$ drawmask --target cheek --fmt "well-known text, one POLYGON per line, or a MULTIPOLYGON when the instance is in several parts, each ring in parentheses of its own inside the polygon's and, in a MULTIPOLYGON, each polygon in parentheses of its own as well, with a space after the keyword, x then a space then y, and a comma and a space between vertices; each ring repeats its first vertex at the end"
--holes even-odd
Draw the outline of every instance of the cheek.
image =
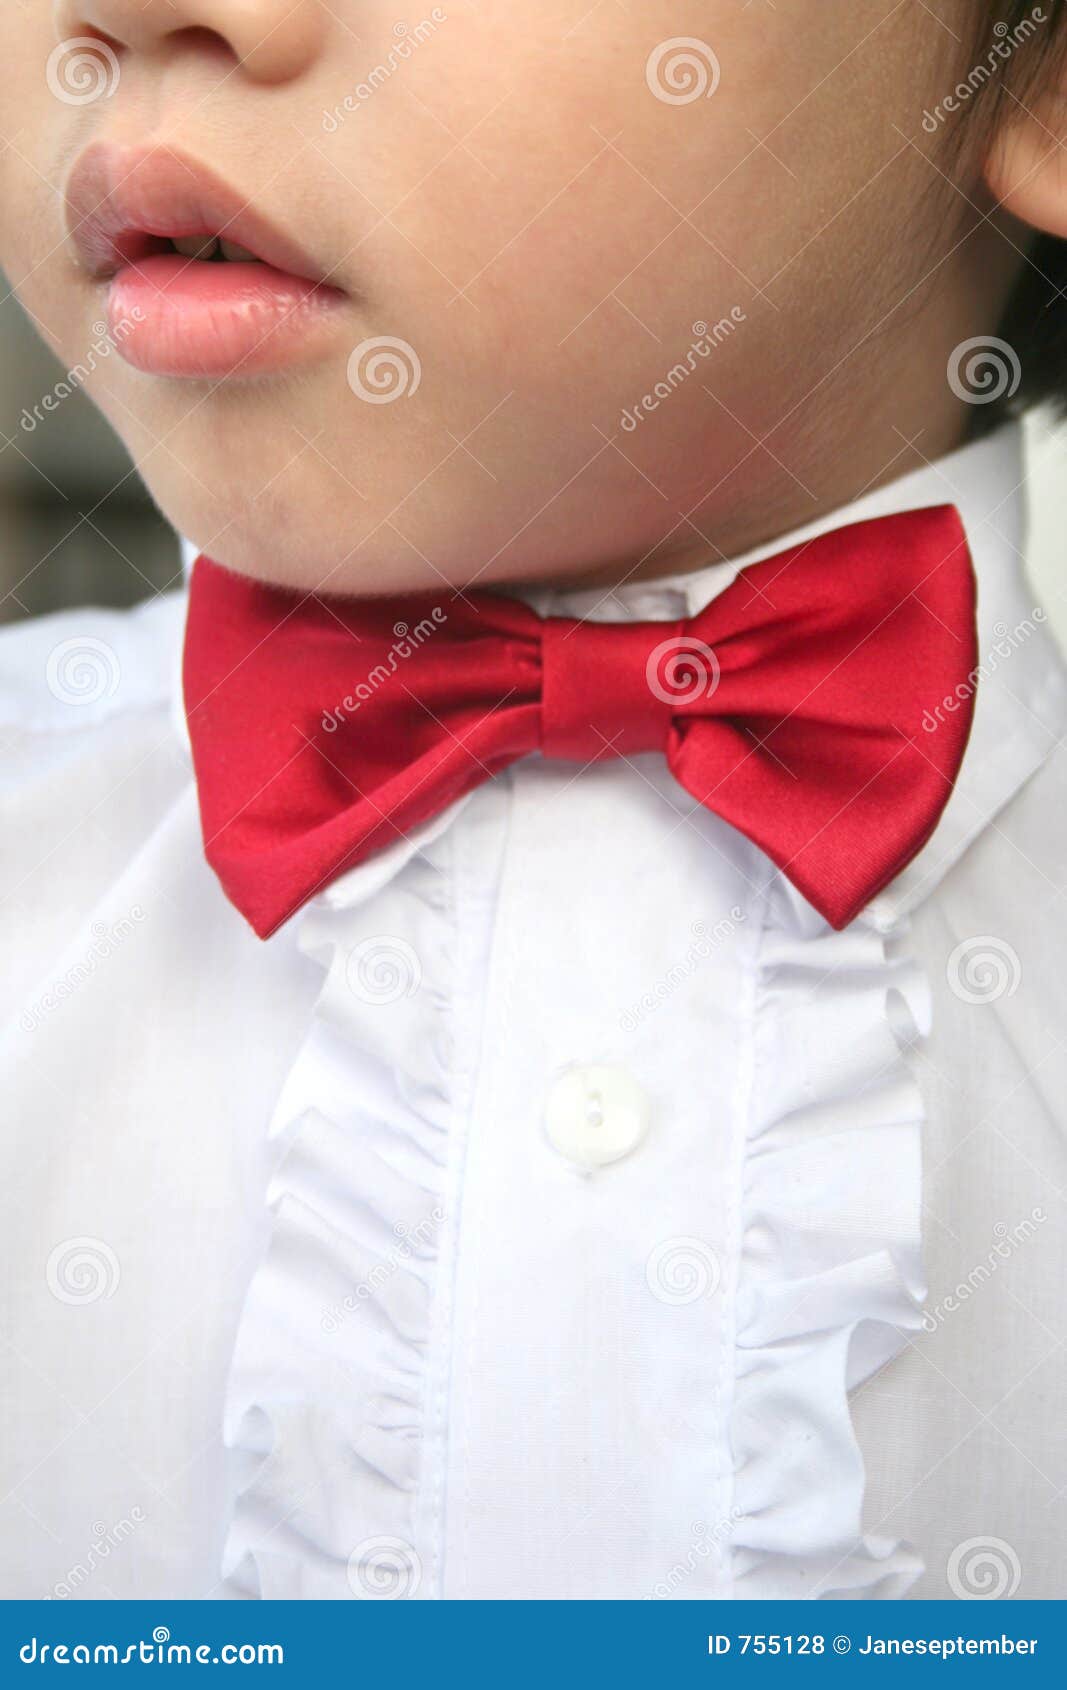
POLYGON ((770 128, 796 92, 774 84, 752 27, 739 25, 734 4, 677 4, 617 15, 602 29, 583 24, 580 7, 545 3, 534 22, 512 15, 496 29, 491 10, 454 18, 404 69, 404 75, 330 137, 326 148, 388 213, 388 223, 362 232, 354 261, 365 270, 372 306, 451 381, 453 409, 471 427, 505 391, 527 398, 551 418, 611 430, 619 415, 694 338, 694 324, 760 305, 759 289, 806 238, 795 180, 752 137, 770 128), (691 27, 708 45, 677 65, 656 46, 691 27), (696 98, 672 104, 675 87, 696 90, 696 98), (470 64, 493 66, 493 75, 471 76, 470 64), (456 142, 443 147, 439 115, 456 142), (541 10, 552 11, 557 31, 547 28, 541 10))
MULTIPOLYGON (((39 134, 42 122, 49 108, 56 116, 58 103, 48 89, 47 81, 49 54, 56 43, 51 27, 51 7, 40 0, 32 0, 32 6, 10 0, 5 9, 4 49, 4 73, 0 81, 0 132, 29 157, 33 137, 39 134), (6 16, 13 8, 18 18, 13 22, 6 16)), ((6 172, 8 160, 0 155, 0 167, 6 172)))
POLYGON ((68 162, 93 124, 98 101, 79 106, 59 97, 65 86, 61 79, 62 69, 49 71, 49 56, 56 43, 48 25, 49 6, 39 6, 22 18, 5 42, 5 61, 0 83, 0 132, 8 143, 0 147, 0 264, 43 339, 66 362, 76 361, 91 333, 90 289, 86 278, 77 270, 64 249, 65 226, 59 184, 64 179, 68 162))
POLYGON ((39 291, 42 270, 55 270, 55 263, 45 263, 60 234, 55 206, 56 192, 49 184, 44 160, 43 129, 48 113, 40 109, 40 99, 30 101, 25 95, 19 103, 6 96, 0 118, 5 133, 13 137, 12 144, 0 148, 0 203, 4 207, 0 222, 0 260, 14 288, 39 291))

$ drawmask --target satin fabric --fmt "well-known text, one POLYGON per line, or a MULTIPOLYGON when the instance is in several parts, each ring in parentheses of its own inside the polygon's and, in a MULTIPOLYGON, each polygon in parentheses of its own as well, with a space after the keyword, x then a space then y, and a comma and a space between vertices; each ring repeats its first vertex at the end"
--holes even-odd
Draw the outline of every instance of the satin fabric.
POLYGON ((207 857, 228 896, 264 938, 332 880, 527 754, 586 764, 658 750, 684 790, 755 842, 834 928, 843 928, 916 855, 933 831, 952 790, 971 728, 976 660, 974 571, 959 512, 947 505, 852 524, 751 566, 699 614, 687 621, 596 625, 564 617, 542 618, 522 602, 487 593, 329 601, 264 586, 199 557, 192 573, 183 682, 207 857), (932 716, 946 696, 958 707, 932 716))

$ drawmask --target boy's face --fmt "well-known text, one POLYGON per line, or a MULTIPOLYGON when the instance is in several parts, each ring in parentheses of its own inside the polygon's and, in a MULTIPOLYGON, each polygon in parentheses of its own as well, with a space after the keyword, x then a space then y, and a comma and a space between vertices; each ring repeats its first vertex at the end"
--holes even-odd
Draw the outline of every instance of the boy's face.
POLYGON ((164 512, 203 549, 237 569, 289 584, 358 592, 545 577, 604 577, 684 565, 759 543, 954 443, 961 413, 944 373, 958 341, 991 328, 1018 255, 942 177, 948 135, 924 130, 923 119, 956 84, 975 18, 969 0, 552 0, 446 0, 400 17, 395 0, 13 0, 0 102, 0 256, 20 297, 67 367, 94 365, 85 384, 126 442, 164 512), (255 271, 150 255, 199 216, 205 234, 224 224, 276 262, 255 271))

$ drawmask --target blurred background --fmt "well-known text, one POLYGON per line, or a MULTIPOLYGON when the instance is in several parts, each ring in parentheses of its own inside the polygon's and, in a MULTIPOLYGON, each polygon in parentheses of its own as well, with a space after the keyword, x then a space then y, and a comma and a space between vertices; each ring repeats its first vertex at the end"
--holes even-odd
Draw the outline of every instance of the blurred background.
MULTIPOLYGON (((28 616, 89 603, 121 608, 181 582, 179 541, 150 501, 120 442, 76 386, 44 414, 40 403, 67 374, 39 338, 14 298, 0 303, 0 621, 10 623, 28 616)), ((1027 424, 1033 526, 1030 565, 1037 593, 1067 650, 1067 422, 1039 414, 1027 424)))
POLYGON ((7 297, 0 308, 0 621, 13 622, 29 615, 91 602, 125 607, 181 579, 178 542, 149 499, 122 446, 81 390, 71 391, 38 419, 33 410, 66 374, 13 298, 7 297))

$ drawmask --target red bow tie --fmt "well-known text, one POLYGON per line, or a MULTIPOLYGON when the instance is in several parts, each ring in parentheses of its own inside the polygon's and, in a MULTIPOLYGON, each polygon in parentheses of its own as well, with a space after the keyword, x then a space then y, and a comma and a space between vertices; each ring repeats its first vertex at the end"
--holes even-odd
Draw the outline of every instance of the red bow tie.
POLYGON ((199 557, 192 574, 184 662, 185 695, 207 856, 228 896, 263 938, 335 878, 525 755, 535 753, 579 763, 658 750, 686 792, 753 840, 834 927, 844 926, 911 860, 930 836, 956 780, 970 726, 976 653, 973 571, 959 513, 948 505, 852 525, 748 568, 697 616, 685 622, 595 623, 540 616, 519 601, 487 593, 329 601, 264 586, 199 557), (925 712, 951 695, 954 705, 934 731, 922 731, 925 712))

